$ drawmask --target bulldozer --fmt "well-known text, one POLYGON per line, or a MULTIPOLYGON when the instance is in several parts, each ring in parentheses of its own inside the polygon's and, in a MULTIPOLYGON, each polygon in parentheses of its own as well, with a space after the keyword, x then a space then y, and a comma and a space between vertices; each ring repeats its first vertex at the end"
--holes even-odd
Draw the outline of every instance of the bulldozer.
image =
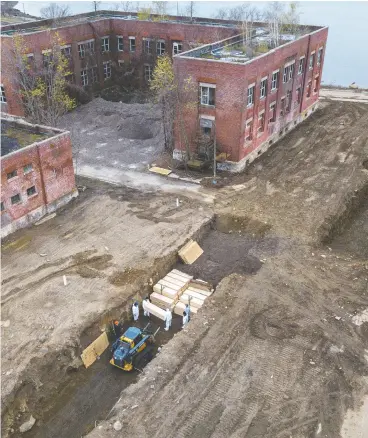
POLYGON ((110 361, 110 364, 125 371, 129 372, 135 369, 140 369, 144 363, 152 359, 154 350, 155 336, 159 329, 154 333, 149 332, 149 324, 143 329, 135 327, 129 327, 113 344, 111 349, 112 353, 112 357, 110 361))

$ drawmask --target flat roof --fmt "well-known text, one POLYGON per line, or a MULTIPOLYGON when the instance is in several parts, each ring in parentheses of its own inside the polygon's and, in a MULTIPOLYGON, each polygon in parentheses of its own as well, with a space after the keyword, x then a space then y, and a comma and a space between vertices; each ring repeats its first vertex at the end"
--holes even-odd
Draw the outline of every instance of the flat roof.
POLYGON ((45 126, 32 124, 19 117, 11 116, 7 117, 4 113, 1 116, 1 158, 27 147, 66 132, 61 130, 45 126))

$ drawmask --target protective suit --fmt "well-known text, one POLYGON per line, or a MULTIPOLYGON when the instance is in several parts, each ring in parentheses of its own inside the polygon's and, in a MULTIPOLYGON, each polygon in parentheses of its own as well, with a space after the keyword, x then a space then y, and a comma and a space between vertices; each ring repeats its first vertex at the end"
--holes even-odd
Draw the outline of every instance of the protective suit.
POLYGON ((171 326, 172 320, 172 315, 171 311, 167 308, 166 310, 165 317, 165 322, 166 326, 165 327, 165 331, 168 331, 171 326))
POLYGON ((146 306, 148 302, 149 304, 149 298, 147 297, 143 300, 142 305, 144 313, 144 316, 150 317, 150 314, 146 306))
POLYGON ((183 314, 182 328, 185 328, 188 323, 189 319, 188 318, 188 313, 187 315, 186 311, 184 311, 183 314))
POLYGON ((138 302, 135 302, 132 307, 133 318, 135 322, 136 321, 137 321, 139 317, 139 307, 138 302))
POLYGON ((191 315, 190 306, 191 305, 187 304, 186 303, 185 312, 187 315, 188 323, 190 320, 190 313, 191 315))

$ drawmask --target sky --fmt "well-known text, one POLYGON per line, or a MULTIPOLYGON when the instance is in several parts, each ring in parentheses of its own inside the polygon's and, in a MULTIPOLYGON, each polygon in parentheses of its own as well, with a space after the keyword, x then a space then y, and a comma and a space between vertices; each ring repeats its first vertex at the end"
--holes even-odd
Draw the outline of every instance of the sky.
MULTIPOLYGON (((298 2, 301 24, 320 25, 329 26, 329 33, 322 81, 326 84, 341 85, 347 86, 355 81, 359 86, 368 88, 368 58, 366 45, 368 41, 368 2, 348 1, 304 1, 298 2)), ((214 17, 218 9, 225 6, 231 8, 244 2, 232 1, 197 1, 195 5, 195 15, 202 17, 214 17)), ((49 6, 50 2, 25 1, 18 3, 17 8, 32 15, 39 16, 41 7, 49 6)), ((68 4, 73 14, 88 12, 94 10, 94 5, 92 1, 71 1, 69 2, 58 2, 58 4, 68 4)), ((181 14, 190 3, 185 1, 168 2, 168 13, 176 14, 178 8, 181 14)), ((125 2, 110 2, 100 1, 99 9, 115 9, 125 2)), ((140 2, 134 1, 130 3, 136 6, 138 2, 140 7, 148 6, 152 3, 146 1, 140 2)), ((262 9, 267 8, 267 2, 250 2, 262 9)), ((289 2, 284 2, 286 6, 289 2)))

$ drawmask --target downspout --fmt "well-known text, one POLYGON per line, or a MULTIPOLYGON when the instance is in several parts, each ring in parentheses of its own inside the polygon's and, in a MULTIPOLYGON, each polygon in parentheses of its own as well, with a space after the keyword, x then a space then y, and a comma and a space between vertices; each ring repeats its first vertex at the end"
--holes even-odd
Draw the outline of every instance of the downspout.
POLYGON ((46 188, 44 182, 43 170, 41 162, 39 147, 39 145, 37 145, 37 153, 39 165, 40 173, 40 178, 42 187, 43 197, 43 201, 46 208, 47 208, 48 201, 47 200, 46 188))

